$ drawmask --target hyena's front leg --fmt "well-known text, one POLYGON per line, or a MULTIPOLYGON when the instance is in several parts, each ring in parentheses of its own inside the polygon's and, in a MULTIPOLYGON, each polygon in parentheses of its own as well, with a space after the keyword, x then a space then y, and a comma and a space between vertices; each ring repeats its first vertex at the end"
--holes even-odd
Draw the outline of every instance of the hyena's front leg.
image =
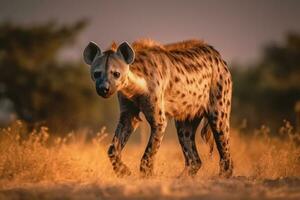
POLYGON ((121 161, 121 152, 129 138, 129 137, 133 131, 137 128, 139 120, 138 113, 126 112, 122 112, 120 116, 119 122, 113 138, 112 143, 109 148, 108 153, 108 155, 113 166, 113 168, 117 176, 120 177, 128 175, 132 174, 131 173, 127 166, 121 161))
POLYGON ((146 118, 149 123, 151 128, 151 132, 149 140, 145 151, 143 156, 141 160, 140 170, 142 174, 142 176, 147 177, 153 175, 153 172, 154 158, 160 146, 164 133, 165 129, 167 125, 166 117, 164 111, 164 109, 160 106, 154 106, 153 110, 149 111, 146 113, 144 113, 146 118))

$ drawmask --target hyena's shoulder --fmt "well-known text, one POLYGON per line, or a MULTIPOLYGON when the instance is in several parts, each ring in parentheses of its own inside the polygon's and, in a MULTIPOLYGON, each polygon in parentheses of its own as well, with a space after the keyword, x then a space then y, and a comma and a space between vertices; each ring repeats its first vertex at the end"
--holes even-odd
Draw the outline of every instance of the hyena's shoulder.
POLYGON ((164 62, 167 62, 168 58, 167 53, 167 51, 163 45, 151 39, 142 39, 132 43, 132 46, 135 52, 135 60, 131 67, 131 70, 137 74, 150 80, 154 80, 158 78, 158 75, 160 79, 164 78, 165 72, 166 74, 166 68, 169 66, 164 65, 164 62))

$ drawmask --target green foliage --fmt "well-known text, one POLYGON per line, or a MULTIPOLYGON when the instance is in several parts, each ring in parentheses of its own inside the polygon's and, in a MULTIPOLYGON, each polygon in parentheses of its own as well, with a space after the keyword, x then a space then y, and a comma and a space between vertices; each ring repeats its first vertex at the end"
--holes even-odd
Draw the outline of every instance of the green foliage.
POLYGON ((3 98, 7 98, 13 103, 16 113, 19 118, 28 122, 46 122, 52 128, 63 130, 85 126, 98 127, 97 123, 102 122, 113 115, 109 116, 101 116, 100 108, 106 106, 110 102, 101 103, 95 94, 92 81, 91 82, 88 68, 81 63, 71 62, 60 62, 56 59, 61 50, 75 41, 77 36, 87 24, 82 21, 69 26, 59 26, 53 23, 49 23, 45 25, 33 26, 17 26, 10 24, 4 24, 0 26, 0 85, 2 89, 0 96, 3 98))
POLYGON ((295 122, 295 118, 294 107, 296 102, 300 100, 300 35, 298 34, 292 33, 287 35, 284 44, 279 44, 275 43, 270 45, 265 48, 261 61, 253 66, 247 68, 239 66, 235 66, 233 69, 234 85, 234 96, 233 105, 234 121, 237 123, 240 119, 245 117, 249 123, 250 126, 257 127, 262 123, 266 123, 274 128, 278 128, 284 118, 295 122))

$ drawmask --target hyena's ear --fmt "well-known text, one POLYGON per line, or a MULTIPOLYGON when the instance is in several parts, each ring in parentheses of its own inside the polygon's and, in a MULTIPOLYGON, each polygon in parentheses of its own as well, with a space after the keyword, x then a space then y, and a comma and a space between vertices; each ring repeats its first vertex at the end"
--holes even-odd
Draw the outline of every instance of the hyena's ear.
POLYGON ((121 56, 127 64, 131 64, 134 60, 135 54, 134 55, 134 50, 132 48, 127 42, 123 42, 122 45, 121 43, 117 49, 117 54, 121 56))
POLYGON ((101 50, 96 43, 92 42, 89 42, 89 43, 84 50, 83 54, 84 60, 86 64, 91 65, 94 59, 97 55, 101 55, 101 50))

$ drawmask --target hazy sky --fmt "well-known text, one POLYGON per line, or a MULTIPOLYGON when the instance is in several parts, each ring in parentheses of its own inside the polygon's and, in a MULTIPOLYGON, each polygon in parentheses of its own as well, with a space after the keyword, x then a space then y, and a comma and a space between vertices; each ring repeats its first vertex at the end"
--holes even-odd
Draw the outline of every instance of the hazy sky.
POLYGON ((245 63, 257 59, 263 45, 273 41, 282 41, 284 34, 290 30, 300 32, 300 1, 282 0, 250 0, 246 1, 240 0, 233 1, 211 0, 204 1, 196 0, 183 0, 179 1, 171 0, 138 0, 134 1, 118 0, 99 1, 77 0, 21 0, 17 1, 11 0, 0 0, 0 21, 10 20, 14 22, 31 24, 54 20, 60 23, 66 23, 75 21, 84 18, 90 19, 90 24, 80 37, 78 42, 69 53, 69 55, 79 57, 85 45, 91 40, 96 41, 101 47, 105 48, 114 40, 119 42, 125 40, 130 42, 139 38, 149 37, 164 43, 177 41, 192 38, 196 38, 203 39, 215 46, 222 53, 224 58, 228 61, 236 61, 245 63))

